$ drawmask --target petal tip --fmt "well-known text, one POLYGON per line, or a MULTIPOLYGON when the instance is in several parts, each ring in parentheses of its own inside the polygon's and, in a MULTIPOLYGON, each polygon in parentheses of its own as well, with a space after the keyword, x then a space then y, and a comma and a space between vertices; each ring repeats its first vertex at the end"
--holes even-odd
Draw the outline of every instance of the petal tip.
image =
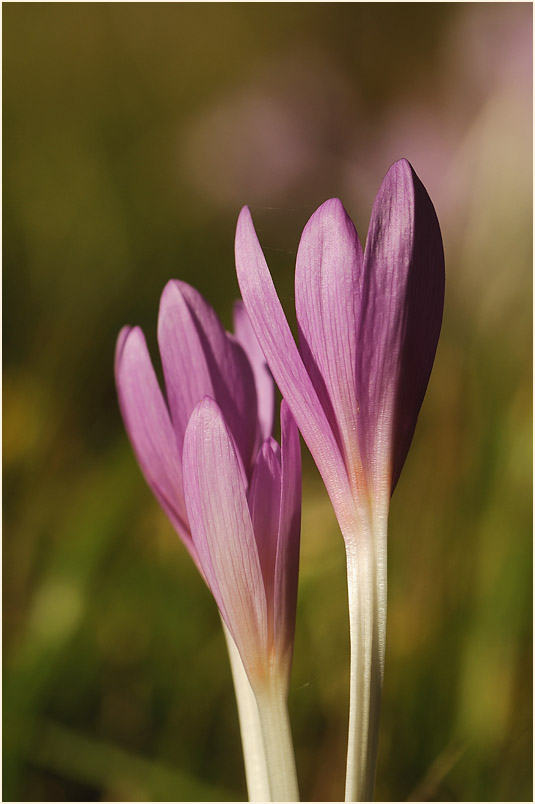
POLYGON ((354 225, 341 200, 337 197, 333 197, 324 202, 312 215, 305 226, 301 240, 301 243, 306 242, 307 237, 315 238, 322 235, 323 233, 331 231, 337 235, 343 236, 348 235, 353 241, 356 233, 354 225))
POLYGON ((334 218, 347 217, 347 213, 340 199, 336 197, 334 197, 327 200, 322 204, 320 206, 312 216, 310 220, 312 220, 317 217, 321 217, 323 219, 331 217, 334 218))
POLYGON ((126 325, 121 328, 118 334, 116 341, 115 352, 115 362, 117 363, 122 353, 124 346, 129 335, 133 327, 126 325))
POLYGON ((177 294, 181 295, 181 289, 179 280, 173 279, 169 279, 166 283, 162 291, 160 298, 160 312, 177 294))
POLYGON ((387 177, 394 176, 400 181, 413 188, 413 192, 417 192, 421 185, 427 196, 427 192, 414 168, 408 159, 403 158, 392 164, 386 175, 387 177))
POLYGON ((200 415, 211 414, 215 413, 224 417, 219 406, 212 396, 205 394, 197 404, 192 413, 192 417, 195 413, 198 417, 200 415))
POLYGON ((117 337, 114 355, 114 370, 116 385, 119 385, 120 366, 121 366, 123 356, 126 343, 132 331, 132 327, 127 325, 122 327, 117 337))
POLYGON ((220 408, 212 397, 205 395, 195 406, 192 411, 187 422, 184 437, 184 456, 183 460, 187 462, 190 456, 195 450, 195 438, 200 437, 205 428, 224 420, 220 408))
POLYGON ((249 207, 245 204, 241 209, 238 217, 237 226, 239 227, 245 225, 252 225, 252 216, 249 207))
POLYGON ((336 212, 345 211, 344 207, 341 201, 338 197, 333 197, 326 200, 320 207, 320 209, 324 209, 328 210, 332 212, 336 212))
POLYGON ((413 174, 414 170, 410 162, 404 157, 403 157, 392 164, 389 169, 388 172, 394 171, 407 174, 413 174))
POLYGON ((145 346, 146 342, 143 331, 139 325, 131 327, 124 327, 119 334, 117 345, 117 347, 121 346, 121 354, 122 356, 127 348, 132 348, 132 345, 140 345, 145 346))
POLYGON ((130 327, 126 326, 121 329, 117 340, 115 356, 115 370, 116 380, 119 385, 120 376, 124 374, 123 368, 128 372, 128 365, 132 365, 132 361, 135 362, 140 358, 140 355, 148 352, 146 341, 143 331, 139 326, 130 327))

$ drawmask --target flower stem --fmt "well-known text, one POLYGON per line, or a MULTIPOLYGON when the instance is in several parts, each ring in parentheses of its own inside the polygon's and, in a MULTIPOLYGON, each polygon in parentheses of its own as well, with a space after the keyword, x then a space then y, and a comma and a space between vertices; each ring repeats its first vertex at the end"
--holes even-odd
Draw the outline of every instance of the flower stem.
POLYGON ((237 703, 249 802, 270 801, 270 790, 262 730, 258 710, 256 699, 252 690, 240 656, 234 641, 223 620, 223 629, 227 643, 237 703))
POLYGON ((257 693, 257 700, 264 741, 270 789, 270 800, 276 802, 281 801, 299 801, 299 795, 292 738, 288 715, 285 690, 277 686, 269 686, 257 693))
POLYGON ((379 723, 383 681, 386 621, 386 526, 375 538, 346 541, 350 635, 351 650, 350 665, 350 693, 349 728, 345 801, 373 801, 379 733, 379 723))

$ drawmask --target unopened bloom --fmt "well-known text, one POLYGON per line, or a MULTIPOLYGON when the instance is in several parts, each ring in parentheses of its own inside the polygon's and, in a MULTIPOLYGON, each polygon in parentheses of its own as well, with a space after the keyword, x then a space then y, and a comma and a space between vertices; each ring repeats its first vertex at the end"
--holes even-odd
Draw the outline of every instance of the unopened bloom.
MULTIPOLYGON (((259 448, 272 432, 274 405, 274 386, 242 304, 237 302, 234 309, 235 337, 224 330, 216 314, 197 291, 185 283, 171 280, 162 292, 158 323, 158 339, 167 396, 162 394, 148 351, 144 335, 139 327, 124 327, 118 338, 115 359, 115 375, 121 413, 137 459, 148 484, 206 580, 192 537, 183 494, 183 445, 188 420, 197 403, 207 395, 215 399, 223 412, 234 441, 241 470, 246 480, 250 480, 259 448)), ((270 795, 263 741, 256 704, 239 655, 227 631, 226 635, 236 691, 250 800, 265 800, 270 795)))
POLYGON ((121 413, 136 456, 147 482, 196 563, 198 563, 184 503, 182 457, 184 437, 189 417, 199 401, 207 395, 217 400, 235 439, 243 472, 250 477, 256 455, 262 441, 272 433, 274 399, 272 381, 266 374, 265 364, 253 342, 254 335, 241 305, 235 307, 235 324, 239 332, 236 337, 226 332, 213 309, 194 288, 183 282, 171 279, 165 287, 161 297, 158 321, 158 341, 166 388, 166 399, 160 389, 142 330, 138 327, 124 327, 118 337, 115 360, 115 375, 121 413), (255 374, 262 384, 256 387, 255 374), (258 362, 253 369, 251 359, 258 362))
POLYGON ((366 520, 371 504, 393 492, 407 454, 432 367, 441 325, 444 295, 444 260, 439 226, 431 201, 408 161, 401 160, 392 166, 381 185, 373 210, 364 253, 354 226, 338 198, 327 201, 315 212, 304 229, 297 255, 295 293, 300 345, 297 349, 276 293, 247 208, 241 211, 236 234, 236 266, 242 296, 254 329, 276 381, 288 403, 324 479, 339 518, 345 522, 355 505, 366 520))
POLYGON ((364 252, 352 222, 338 199, 327 200, 313 215, 304 229, 297 255, 295 289, 299 342, 297 349, 274 287, 247 208, 239 216, 236 237, 236 262, 238 279, 247 312, 270 368, 321 473, 341 527, 347 551, 352 654, 347 799, 368 800, 373 793, 386 628, 386 535, 389 501, 407 455, 431 371, 441 325, 444 296, 444 259, 439 224, 429 196, 407 160, 400 160, 389 169, 375 200, 364 252))

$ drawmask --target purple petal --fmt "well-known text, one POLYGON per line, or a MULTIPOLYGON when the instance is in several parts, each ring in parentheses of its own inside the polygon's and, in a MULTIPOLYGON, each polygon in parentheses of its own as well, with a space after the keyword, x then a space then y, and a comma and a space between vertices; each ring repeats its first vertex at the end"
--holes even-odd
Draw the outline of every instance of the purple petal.
POLYGON ((215 312, 199 293, 186 283, 170 280, 162 293, 158 323, 158 338, 171 414, 177 435, 178 448, 181 455, 183 437, 189 417, 197 403, 207 394, 216 399, 221 408, 236 441, 244 465, 248 470, 252 463, 257 427, 257 407, 255 386, 251 367, 241 346, 225 332, 215 312))
POLYGON ((275 379, 292 412, 322 476, 340 522, 353 521, 354 517, 352 496, 344 461, 326 415, 298 351, 278 298, 247 207, 243 207, 238 220, 235 247, 237 274, 242 296, 254 330, 275 379))
POLYGON ((173 428, 150 358, 143 333, 139 327, 132 328, 124 327, 118 336, 115 359, 115 374, 119 403, 125 426, 138 461, 147 482, 188 549, 196 561, 195 553, 191 540, 182 493, 182 471, 173 428))
POLYGON ((259 558, 246 496, 245 486, 234 444, 219 407, 212 399, 206 398, 194 409, 186 430, 183 455, 184 493, 194 544, 205 576, 226 624, 234 639, 251 682, 267 667, 267 627, 266 600, 259 558))
POLYGON ((407 455, 431 371, 441 326, 444 298, 444 258, 440 229, 434 208, 424 187, 406 160, 400 160, 391 167, 384 179, 374 204, 366 246, 359 333, 358 370, 358 396, 360 404, 359 431, 361 448, 375 489, 385 485, 385 490, 393 491, 407 455))
POLYGON ((349 476, 356 492, 362 484, 357 427, 358 406, 356 392, 357 315, 360 303, 363 257, 362 249, 355 227, 338 199, 329 199, 313 214, 303 231, 297 255, 295 282, 296 310, 299 327, 300 349, 304 363, 326 412, 345 459, 349 476))
POLYGON ((293 650, 297 597, 301 520, 301 460, 299 435, 295 421, 284 398, 281 404, 281 460, 282 464, 280 513, 275 573, 275 611, 274 620, 275 642, 280 661, 284 663, 289 676, 293 650))
POLYGON ((166 285, 161 295, 158 320, 158 340, 169 406, 177 437, 178 450, 181 455, 183 439, 188 420, 196 404, 208 393, 214 394, 210 375, 206 361, 203 347, 189 307, 184 297, 179 283, 171 279, 166 285))
MULTIPOLYGON (((263 444, 258 454, 251 481, 248 497, 249 506, 266 593, 268 612, 274 612, 274 585, 281 498, 281 458, 279 445, 273 438, 269 438, 263 444)), ((272 617, 268 617, 269 632, 268 639, 271 645, 273 637, 272 631, 273 627, 272 617)))
POLYGON ((275 390, 274 383, 265 358, 242 301, 238 300, 234 304, 233 314, 235 335, 243 348, 251 364, 255 381, 258 405, 258 414, 260 425, 261 442, 271 436, 273 429, 275 398, 275 390))

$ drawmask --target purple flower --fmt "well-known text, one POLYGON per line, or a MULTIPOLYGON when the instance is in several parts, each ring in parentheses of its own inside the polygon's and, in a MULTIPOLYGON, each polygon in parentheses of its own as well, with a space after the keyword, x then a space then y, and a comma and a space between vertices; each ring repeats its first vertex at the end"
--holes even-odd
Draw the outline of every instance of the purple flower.
POLYGON ((236 238, 236 266, 242 296, 254 329, 276 381, 288 403, 324 479, 335 508, 342 522, 353 513, 354 504, 366 519, 372 502, 393 491, 405 460, 429 378, 441 325, 444 294, 444 260, 439 226, 432 203, 409 163, 402 159, 389 169, 374 203, 365 253, 349 216, 338 199, 328 200, 315 212, 304 229, 297 256, 295 290, 300 349, 296 347, 276 293, 247 208, 239 216, 236 238))
POLYGON ((283 400, 281 407, 281 448, 273 438, 266 439, 257 455, 250 484, 244 478, 234 440, 218 405, 207 396, 194 410, 186 430, 183 455, 184 493, 194 546, 203 572, 225 622, 236 643, 253 689, 257 694, 274 683, 287 693, 293 647, 299 554, 301 495, 301 471, 299 437, 295 421, 283 400))
POLYGON ((183 494, 182 454, 185 431, 190 416, 198 402, 207 394, 217 401, 229 426, 236 444, 241 467, 246 477, 250 478, 260 443, 272 433, 274 397, 272 384, 244 311, 238 304, 235 309, 236 337, 225 332, 216 314, 197 291, 185 283, 171 279, 166 285, 161 297, 158 322, 158 340, 165 382, 167 401, 163 396, 149 355, 144 335, 139 327, 124 327, 118 337, 115 360, 116 382, 121 413, 136 456, 148 484, 198 566, 197 554, 193 544, 183 494))
POLYGON ((300 346, 295 344, 274 287, 247 208, 241 211, 236 232, 236 260, 238 280, 247 312, 271 370, 322 475, 344 537, 347 555, 352 653, 347 799, 368 800, 373 793, 386 626, 386 532, 390 497, 405 461, 432 367, 442 320, 444 293, 444 257, 438 220, 428 194, 406 159, 391 166, 376 196, 364 253, 352 222, 338 199, 330 199, 317 210, 306 225, 298 249, 295 280, 296 309, 300 346))
POLYGON ((116 346, 115 372, 120 407, 129 437, 147 482, 185 544, 212 593, 228 631, 227 638, 238 704, 250 800, 298 800, 298 791, 286 702, 293 649, 298 577, 301 500, 301 473, 299 435, 292 415, 283 401, 281 408, 281 448, 271 436, 274 407, 274 384, 241 302, 234 309, 236 337, 225 332, 213 310, 192 287, 173 280, 163 290, 158 321, 158 338, 168 401, 160 390, 141 329, 124 327, 116 346))

